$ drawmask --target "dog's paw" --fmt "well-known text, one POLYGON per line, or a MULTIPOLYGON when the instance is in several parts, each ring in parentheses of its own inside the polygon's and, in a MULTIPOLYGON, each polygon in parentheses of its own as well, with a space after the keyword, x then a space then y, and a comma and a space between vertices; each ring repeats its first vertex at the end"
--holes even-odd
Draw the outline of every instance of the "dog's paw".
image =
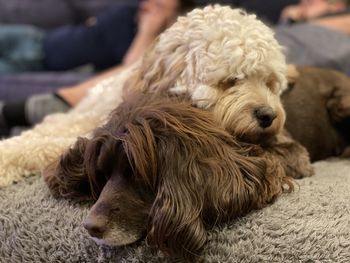
POLYGON ((305 177, 309 177, 314 175, 314 170, 310 158, 309 154, 305 147, 296 141, 284 130, 276 139, 277 139, 270 147, 268 150, 277 157, 280 161, 285 171, 286 176, 289 176, 295 179, 300 179, 305 177))
POLYGON ((314 175, 314 169, 311 163, 310 157, 306 149, 300 144, 296 142, 294 142, 290 144, 292 149, 290 153, 289 158, 286 159, 286 174, 296 179, 300 179, 305 177, 309 177, 314 175))
POLYGON ((350 158, 350 146, 349 146, 345 148, 343 152, 340 156, 340 157, 345 158, 350 158))
POLYGON ((286 169, 286 173, 287 175, 292 177, 295 179, 301 179, 305 177, 309 177, 314 175, 314 169, 307 155, 302 157, 297 159, 297 162, 293 163, 287 165, 286 169))

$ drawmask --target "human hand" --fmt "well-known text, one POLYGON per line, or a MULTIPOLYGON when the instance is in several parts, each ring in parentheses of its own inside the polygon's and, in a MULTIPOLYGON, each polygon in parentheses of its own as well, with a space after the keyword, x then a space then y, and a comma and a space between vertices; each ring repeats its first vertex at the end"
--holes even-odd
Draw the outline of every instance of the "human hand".
POLYGON ((179 7, 179 0, 144 0, 141 5, 138 12, 138 31, 128 51, 123 60, 123 65, 129 65, 133 63, 139 59, 144 53, 149 46, 161 32, 171 25, 176 19, 179 7))
POLYGON ((291 5, 284 8, 281 13, 280 20, 283 22, 285 22, 289 20, 300 21, 305 19, 305 16, 303 8, 299 5, 291 5))
POLYGON ((177 5, 177 0, 170 1, 168 0, 144 0, 141 4, 138 15, 138 34, 149 37, 150 38, 154 38, 160 34, 164 30, 173 23, 176 18, 178 6, 177 5))

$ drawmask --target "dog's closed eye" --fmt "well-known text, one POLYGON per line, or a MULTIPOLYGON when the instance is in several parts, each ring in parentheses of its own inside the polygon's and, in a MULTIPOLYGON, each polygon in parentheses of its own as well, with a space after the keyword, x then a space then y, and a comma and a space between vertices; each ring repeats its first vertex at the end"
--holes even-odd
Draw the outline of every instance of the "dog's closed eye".
POLYGON ((237 80, 239 79, 235 78, 228 78, 223 80, 218 83, 218 87, 224 90, 226 90, 230 88, 235 86, 237 84, 237 80))
POLYGON ((268 88, 274 93, 278 93, 280 90, 280 85, 279 85, 277 80, 275 76, 270 76, 266 81, 266 83, 265 83, 268 88))

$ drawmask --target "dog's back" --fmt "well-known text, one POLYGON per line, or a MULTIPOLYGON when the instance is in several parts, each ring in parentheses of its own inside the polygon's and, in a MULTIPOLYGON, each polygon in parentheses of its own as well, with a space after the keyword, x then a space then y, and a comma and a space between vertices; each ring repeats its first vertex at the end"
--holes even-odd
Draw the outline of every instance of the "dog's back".
POLYGON ((282 96, 282 101, 286 111, 286 129, 291 133, 292 137, 306 147, 309 152, 312 161, 323 159, 332 156, 339 156, 350 142, 349 130, 350 118, 345 116, 350 116, 350 79, 346 76, 340 73, 330 70, 319 69, 310 67, 297 67, 298 75, 289 85, 290 87, 282 96))

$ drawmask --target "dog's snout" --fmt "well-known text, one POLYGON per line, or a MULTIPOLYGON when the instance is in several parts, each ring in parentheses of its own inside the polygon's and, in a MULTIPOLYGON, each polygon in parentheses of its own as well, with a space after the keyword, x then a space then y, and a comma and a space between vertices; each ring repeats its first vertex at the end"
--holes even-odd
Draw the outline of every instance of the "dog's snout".
POLYGON ((92 237, 101 238, 102 238, 106 230, 107 224, 106 220, 105 220, 102 218, 87 217, 84 221, 83 225, 84 227, 92 237))
POLYGON ((254 114, 261 128, 267 128, 271 126, 274 120, 277 116, 276 112, 270 107, 262 107, 255 109, 254 114))

